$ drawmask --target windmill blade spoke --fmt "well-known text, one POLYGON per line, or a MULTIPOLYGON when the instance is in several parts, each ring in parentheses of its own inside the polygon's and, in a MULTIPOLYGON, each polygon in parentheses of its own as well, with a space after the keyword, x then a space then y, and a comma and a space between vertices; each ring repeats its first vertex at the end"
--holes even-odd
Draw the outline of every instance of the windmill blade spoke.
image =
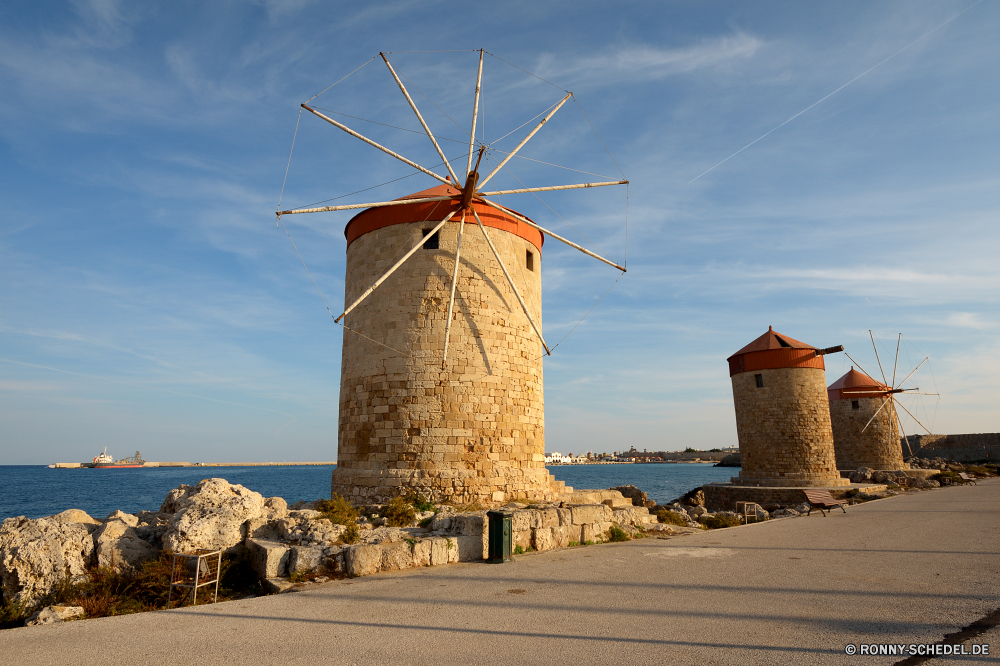
POLYGON ((541 332, 531 316, 521 295, 495 247, 477 213, 474 207, 471 209, 473 214, 487 242, 499 264, 521 306, 524 313, 539 339, 547 354, 551 356, 551 351, 545 342, 541 332))
POLYGON ((894 388, 896 388, 895 381, 897 368, 898 364, 898 360, 899 350, 901 342, 901 334, 900 332, 897 342, 897 347, 896 352, 893 369, 893 383, 890 385, 894 388))
POLYGON ((906 443, 907 447, 910 457, 914 456, 912 449, 906 436, 900 418, 899 420, 898 411, 895 415, 897 424, 899 428, 900 433, 906 443))
POLYGON ((932 434, 930 430, 919 421, 901 402, 899 406, 917 423, 929 434, 932 434))
POLYGON ((872 375, 866 371, 858 362, 845 351, 845 354, 866 376, 870 377, 872 375))
POLYGON ((513 212, 486 199, 481 199, 482 202, 500 211, 505 214, 513 217, 543 233, 609 265, 614 267, 623 272, 627 269, 571 241, 541 227, 535 223, 520 215, 513 212))
POLYGON ((345 125, 321 113, 305 104, 301 104, 303 108, 338 128, 389 155, 444 183, 451 185, 456 185, 443 177, 431 171, 366 137, 356 132, 345 125))
POLYGON ((904 389, 900 392, 904 392, 908 395, 926 395, 939 396, 939 393, 921 392, 914 390, 913 391, 904 389))
POLYGON ((475 147, 475 136, 477 125, 483 66, 484 50, 480 49, 480 54, 477 81, 475 90, 474 105, 471 130, 470 135, 469 150, 466 174, 471 173, 472 169, 472 157, 475 147))
POLYGON ((867 428, 874 420, 878 414, 888 403, 892 401, 891 397, 887 397, 883 402, 881 406, 876 411, 871 418, 861 431, 864 432, 867 428))
POLYGON ((380 53, 388 68, 400 89, 403 93, 422 126, 433 144, 439 155, 444 162, 454 182, 459 187, 460 183, 450 164, 428 126, 408 92, 384 53, 380 53))
POLYGON ((464 230, 465 212, 463 211, 460 223, 454 263, 449 304, 447 312, 446 329, 445 334, 442 367, 444 368, 446 365, 452 320, 453 308, 455 299, 457 280, 457 275, 459 268, 461 247, 464 230))
POLYGON ((453 199, 450 195, 441 197, 433 197, 414 199, 406 199, 384 202, 343 205, 301 209, 295 209, 283 211, 279 211, 278 215, 285 215, 307 213, 327 212, 334 211, 394 206, 415 203, 442 201, 453 199))
POLYGON ((419 242, 400 259, 385 273, 379 278, 339 316, 334 321, 339 322, 377 288, 411 256, 419 249, 452 218, 459 209, 456 209, 448 214, 442 221, 427 234, 422 237, 419 242))
POLYGON ((477 196, 498 196, 511 194, 528 193, 563 190, 591 188, 629 184, 628 180, 567 185, 517 189, 488 192, 477 192, 477 196))
POLYGON ((930 357, 925 357, 925 359, 912 371, 911 371, 909 375, 900 382, 900 385, 904 384, 929 358, 930 357))
POLYGON ((493 178, 505 165, 508 161, 514 157, 517 153, 547 122, 569 99, 573 93, 569 93, 559 102, 521 142, 512 152, 507 155, 504 159, 485 179, 481 181, 480 185, 483 186, 493 178))
POLYGON ((877 346, 874 341, 873 335, 871 330, 869 330, 870 335, 877 360, 883 379, 883 384, 886 384, 886 379, 884 371, 881 364, 877 348, 877 346))

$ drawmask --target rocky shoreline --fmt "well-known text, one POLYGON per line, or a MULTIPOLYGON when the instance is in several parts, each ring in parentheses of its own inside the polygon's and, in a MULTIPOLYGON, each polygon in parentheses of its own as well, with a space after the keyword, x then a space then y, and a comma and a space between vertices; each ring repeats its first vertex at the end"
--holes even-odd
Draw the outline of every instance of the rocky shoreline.
MULTIPOLYGON (((340 498, 288 505, 282 497, 267 498, 242 486, 214 478, 170 490, 158 510, 130 514, 117 510, 101 521, 76 508, 40 519, 8 518, 0 526, 0 586, 3 606, 0 626, 48 623, 85 616, 83 607, 61 605, 59 592, 101 576, 119 576, 124 581, 135 580, 164 564, 170 553, 223 550, 230 562, 240 562, 259 593, 277 593, 336 578, 370 575, 382 571, 483 560, 488 556, 487 510, 479 506, 434 505, 415 497, 381 506, 352 507, 340 498)), ((708 512, 701 488, 664 505, 657 504, 636 486, 621 486, 606 490, 577 491, 560 502, 507 503, 504 507, 512 512, 512 538, 515 554, 646 537, 666 537, 693 533, 697 530, 738 525, 747 518, 728 511, 708 512)), ((963 466, 952 461, 911 459, 910 466, 939 471, 935 479, 919 480, 863 468, 852 474, 852 479, 891 484, 887 495, 961 482, 958 471, 995 476, 996 467, 963 466)), ((808 504, 758 507, 754 520, 796 516, 808 510, 808 504)), ((165 596, 170 577, 157 581, 159 598, 165 596)), ((126 611, 154 610, 162 607, 162 600, 126 611)), ((851 502, 881 498, 857 493, 851 502)))

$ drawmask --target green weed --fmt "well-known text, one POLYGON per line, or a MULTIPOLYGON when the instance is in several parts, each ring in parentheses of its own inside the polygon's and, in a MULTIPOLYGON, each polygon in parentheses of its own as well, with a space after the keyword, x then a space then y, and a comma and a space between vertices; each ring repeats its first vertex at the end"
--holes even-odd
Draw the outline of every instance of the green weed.
POLYGON ((405 497, 405 501, 411 503, 417 511, 421 512, 430 511, 436 511, 434 504, 418 493, 410 493, 405 497))
POLYGON ((335 492, 329 500, 321 500, 318 504, 317 510, 321 512, 321 518, 325 518, 330 520, 335 524, 348 525, 353 524, 360 515, 357 508, 353 506, 350 502, 335 492))
POLYGON ((386 505, 382 507, 381 514, 387 525, 395 527, 407 527, 414 521, 415 515, 415 510, 413 505, 408 502, 402 497, 395 497, 386 505))
POLYGON ((356 544, 360 539, 360 531, 356 523, 349 523, 346 527, 340 538, 346 544, 356 544))
POLYGON ((622 542, 631 540, 626 532, 616 525, 612 525, 605 534, 607 542, 622 542))

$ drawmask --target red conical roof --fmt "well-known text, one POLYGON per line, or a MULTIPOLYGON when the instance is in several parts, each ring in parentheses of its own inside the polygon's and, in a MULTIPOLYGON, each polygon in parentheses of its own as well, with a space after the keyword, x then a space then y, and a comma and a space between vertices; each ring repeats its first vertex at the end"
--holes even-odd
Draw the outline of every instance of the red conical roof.
POLYGON ((773 331, 773 327, 769 326, 769 330, 765 333, 732 355, 727 361, 738 355, 753 352, 772 350, 784 348, 804 349, 815 350, 818 348, 773 331))
POLYGON ((828 393, 830 400, 847 399, 855 399, 861 397, 875 397, 883 394, 890 389, 885 384, 881 383, 865 374, 856 370, 852 367, 848 372, 828 387, 828 393))
MULTIPOLYGON (((397 201, 407 199, 424 199, 438 197, 454 197, 450 200, 422 202, 365 209, 353 217, 347 224, 344 231, 348 247, 357 238, 372 231, 397 224, 428 221, 428 223, 440 221, 461 202, 463 191, 450 184, 442 184, 431 188, 395 199, 397 201)), ((470 205, 478 214, 484 226, 499 229, 518 236, 528 241, 541 251, 544 240, 543 234, 536 229, 499 210, 480 202, 474 201, 470 205)), ((512 209, 502 206, 502 208, 530 220, 530 218, 512 209)), ((466 223, 476 224, 471 214, 466 218, 466 223)), ((461 215, 455 215, 450 222, 458 223, 461 215)))
POLYGON ((770 326, 768 331, 738 351, 727 359, 730 367, 730 376, 746 372, 767 369, 792 368, 809 368, 823 370, 825 367, 822 355, 817 354, 817 348, 774 331, 770 326))

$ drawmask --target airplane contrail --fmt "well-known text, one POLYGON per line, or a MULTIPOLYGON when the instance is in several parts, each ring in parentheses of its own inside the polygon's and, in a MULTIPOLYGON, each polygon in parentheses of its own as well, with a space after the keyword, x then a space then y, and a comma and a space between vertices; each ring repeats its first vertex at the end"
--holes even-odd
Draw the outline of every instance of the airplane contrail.
POLYGON ((777 126, 700 174, 687 184, 692 183, 761 140, 842 90, 877 68, 956 19, 984 1, 979 0, 972 5, 925 34, 913 41, 867 70, 804 109, 789 118, 777 126))

